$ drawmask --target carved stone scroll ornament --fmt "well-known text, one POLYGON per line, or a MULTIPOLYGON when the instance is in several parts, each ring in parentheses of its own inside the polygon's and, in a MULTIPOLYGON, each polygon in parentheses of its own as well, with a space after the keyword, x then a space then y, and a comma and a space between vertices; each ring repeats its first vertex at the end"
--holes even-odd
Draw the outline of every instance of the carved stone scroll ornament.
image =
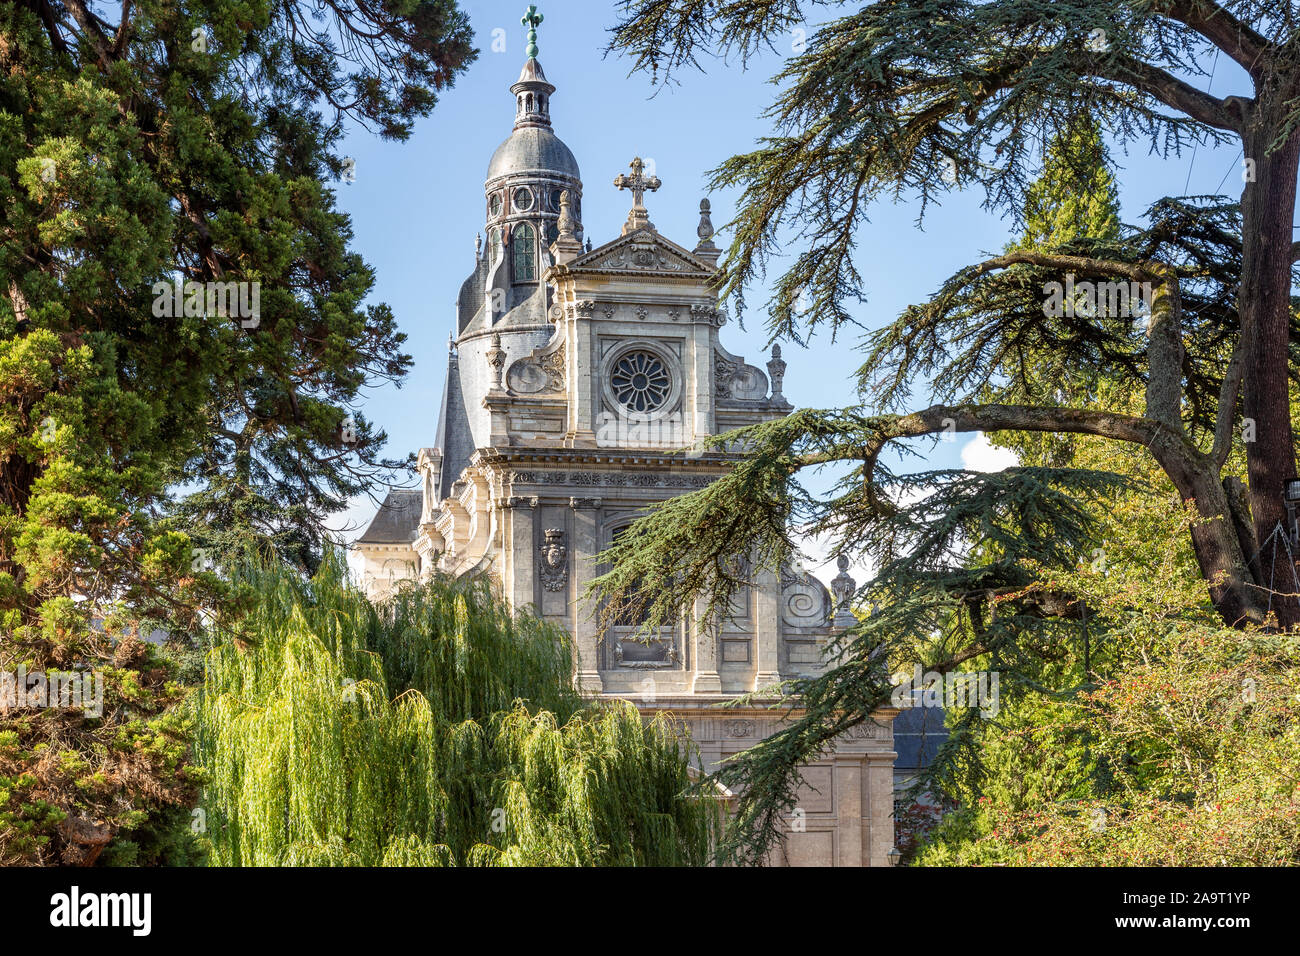
POLYGON ((796 574, 787 570, 782 573, 782 590, 781 609, 783 623, 789 627, 802 628, 823 627, 827 622, 830 611, 830 595, 822 584, 805 572, 796 574))
POLYGON ((533 394, 541 392, 559 392, 565 390, 565 347, 562 343, 559 348, 549 354, 520 359, 511 365, 507 378, 507 383, 512 391, 522 394, 533 394))
POLYGON ((547 529, 544 533, 545 541, 540 550, 540 575, 543 586, 548 591, 557 592, 562 590, 568 581, 567 547, 563 542, 565 533, 559 529, 547 529))
POLYGON ((715 377, 716 381, 715 392, 718 397, 727 398, 731 397, 732 382, 737 370, 737 364, 719 355, 715 359, 715 377))
POLYGON ((726 314, 715 307, 699 304, 690 306, 691 318, 695 322, 721 328, 726 324, 726 314))

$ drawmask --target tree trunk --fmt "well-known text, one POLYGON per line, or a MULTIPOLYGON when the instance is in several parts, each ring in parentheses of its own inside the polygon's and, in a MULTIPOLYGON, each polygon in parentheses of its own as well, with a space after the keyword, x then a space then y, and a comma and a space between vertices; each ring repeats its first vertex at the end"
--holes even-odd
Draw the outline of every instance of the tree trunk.
MULTIPOLYGON (((1284 482, 1296 474, 1288 384, 1288 353, 1293 231, 1300 149, 1300 133, 1295 133, 1271 154, 1266 150, 1284 121, 1283 96, 1277 93, 1267 99, 1262 96, 1243 137, 1246 160, 1253 161, 1254 181, 1247 181, 1243 193, 1243 264, 1239 297, 1243 352, 1243 409, 1246 420, 1253 420, 1256 441, 1246 443, 1250 503, 1257 548, 1285 518, 1282 496, 1284 482)), ((1300 604, 1295 599, 1273 600, 1282 627, 1300 626, 1300 604)), ((1263 581, 1269 580, 1269 568, 1263 567, 1256 572, 1263 581)), ((1282 573, 1278 580, 1290 580, 1290 573, 1282 573)))
POLYGON ((1243 553, 1230 495, 1219 480, 1217 466, 1211 456, 1200 453, 1180 435, 1165 430, 1150 444, 1151 451, 1184 500, 1193 502, 1199 519, 1191 528, 1192 546, 1215 608, 1227 626, 1240 627, 1248 623, 1263 624, 1268 605, 1267 594, 1257 587, 1248 564, 1250 553, 1243 553))

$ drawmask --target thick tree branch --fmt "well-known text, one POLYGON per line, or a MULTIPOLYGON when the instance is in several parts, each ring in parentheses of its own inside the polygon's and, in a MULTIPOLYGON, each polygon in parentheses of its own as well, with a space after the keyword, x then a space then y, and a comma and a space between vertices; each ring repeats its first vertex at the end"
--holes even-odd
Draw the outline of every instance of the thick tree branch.
POLYGON ((1131 86, 1199 122, 1229 132, 1242 133, 1244 122, 1240 97, 1218 98, 1199 90, 1169 73, 1143 61, 1132 58, 1119 58, 1115 61, 1099 61, 1098 68, 1092 71, 1100 78, 1131 86))
POLYGON ((1242 349, 1240 338, 1234 348, 1225 373, 1220 393, 1211 457, 1217 474, 1222 471, 1231 449, 1235 413, 1243 369, 1242 360, 1242 349))
POLYGON ((106 38, 102 32, 97 18, 90 12, 82 0, 64 0, 68 9, 88 40, 94 46, 101 68, 107 71, 111 68, 112 58, 112 52, 106 38))
POLYGON ((921 411, 898 416, 883 434, 887 440, 908 437, 916 437, 948 430, 965 431, 998 431, 1002 430, 1076 433, 1147 445, 1151 443, 1161 430, 1159 424, 1143 417, 1091 409, 1018 405, 988 404, 952 406, 937 405, 921 411))
POLYGON ((978 263, 967 270, 972 278, 1017 264, 1025 264, 1056 269, 1069 270, 1079 275, 1100 277, 1122 275, 1133 281, 1161 282, 1165 279, 1159 270, 1144 263, 1102 259, 1091 257, 1048 253, 1030 249, 1025 249, 1007 253, 978 263))
POLYGON ((1207 39, 1245 69, 1255 82, 1259 83, 1272 61, 1269 41, 1248 25, 1235 17, 1219 4, 1203 0, 1166 0, 1153 4, 1153 9, 1160 14, 1184 24, 1207 39))

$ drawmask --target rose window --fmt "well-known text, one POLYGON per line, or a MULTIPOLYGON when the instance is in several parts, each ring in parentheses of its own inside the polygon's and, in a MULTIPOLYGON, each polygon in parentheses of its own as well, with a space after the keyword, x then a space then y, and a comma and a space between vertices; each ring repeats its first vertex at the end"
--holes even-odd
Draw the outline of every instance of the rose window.
POLYGON ((622 356, 613 366, 610 382, 613 393, 618 402, 630 411, 641 412, 653 411, 665 404, 671 391, 671 376, 660 359, 650 352, 637 351, 622 356))

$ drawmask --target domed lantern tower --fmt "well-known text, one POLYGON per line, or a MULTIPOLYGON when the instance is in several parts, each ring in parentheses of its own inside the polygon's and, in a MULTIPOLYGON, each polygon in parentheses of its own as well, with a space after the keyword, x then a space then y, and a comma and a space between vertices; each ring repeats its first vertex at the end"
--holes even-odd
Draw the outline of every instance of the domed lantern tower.
POLYGON ((549 247, 558 236, 561 194, 569 191, 572 217, 580 223, 582 182, 576 157, 551 129, 550 100, 556 88, 548 81, 537 57, 537 27, 543 16, 531 5, 521 20, 528 28, 527 60, 516 83, 509 88, 516 98, 515 124, 510 137, 497 148, 490 161, 485 183, 487 258, 492 287, 506 290, 505 301, 496 303, 507 312, 533 293, 550 261, 549 247))
POLYGON ((568 193, 569 216, 579 234, 582 182, 576 157, 552 130, 550 106, 554 89, 538 60, 537 29, 543 17, 530 5, 521 21, 528 30, 527 59, 517 80, 510 88, 516 103, 513 131, 491 156, 485 181, 486 243, 476 244, 474 271, 463 282, 456 301, 456 322, 449 346, 447 382, 442 400, 435 449, 430 452, 431 495, 435 501, 446 497, 475 449, 492 444, 491 417, 485 401, 505 386, 495 372, 548 343, 555 330, 549 315, 551 290, 542 277, 553 263, 551 244, 558 238, 563 194, 568 193))

